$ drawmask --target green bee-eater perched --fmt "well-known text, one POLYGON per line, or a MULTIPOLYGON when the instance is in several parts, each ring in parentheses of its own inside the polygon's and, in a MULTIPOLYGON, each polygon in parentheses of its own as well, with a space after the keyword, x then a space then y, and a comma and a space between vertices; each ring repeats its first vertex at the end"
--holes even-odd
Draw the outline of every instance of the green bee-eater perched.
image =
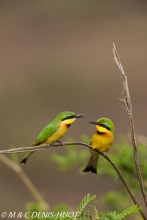
POLYGON ((109 150, 112 145, 114 138, 114 126, 111 120, 107 118, 101 118, 96 121, 97 122, 93 121, 87 123, 91 123, 95 125, 96 125, 96 130, 98 130, 94 134, 91 139, 90 144, 91 145, 93 149, 90 149, 91 155, 91 156, 88 163, 86 167, 83 171, 84 172, 89 172, 89 171, 96 174, 97 172, 97 165, 98 159, 100 154, 93 150, 94 149, 96 149, 100 151, 101 152, 105 152, 109 151, 109 150))
MULTIPOLYGON (((43 129, 39 135, 36 140, 32 145, 32 147, 35 146, 43 144, 51 144, 57 141, 64 136, 70 126, 76 119, 77 118, 84 118, 84 115, 82 114, 76 114, 72 112, 64 111, 66 112, 61 112, 54 120, 43 129)), ((20 163, 24 165, 27 161, 27 160, 33 152, 28 152, 20 163)))

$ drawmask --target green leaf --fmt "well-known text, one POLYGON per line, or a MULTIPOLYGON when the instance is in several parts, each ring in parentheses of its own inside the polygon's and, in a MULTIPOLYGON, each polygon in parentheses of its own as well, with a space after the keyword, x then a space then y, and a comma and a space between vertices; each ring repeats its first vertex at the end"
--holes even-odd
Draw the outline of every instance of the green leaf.
POLYGON ((90 194, 88 192, 87 196, 87 200, 90 200, 90 194))
MULTIPOLYGON (((95 210, 95 206, 91 203, 94 203, 96 200, 96 195, 90 197, 90 196, 89 192, 86 197, 85 195, 81 202, 78 208, 79 215, 78 216, 78 217, 81 216, 82 213, 89 212, 90 208, 94 208, 95 210)), ((85 217, 85 218, 92 219, 91 215, 90 217, 86 217, 87 216, 89 215, 85 215, 85 217)))
POLYGON ((125 210, 121 213, 120 212, 119 219, 120 220, 124 219, 132 215, 138 214, 142 209, 143 208, 136 206, 138 205, 133 205, 131 206, 125 210))
POLYGON ((96 219, 97 220, 99 219, 98 214, 98 212, 95 206, 94 210, 94 214, 96 219))
POLYGON ((90 200, 95 200, 96 199, 96 195, 95 195, 91 197, 90 200))
POLYGON ((102 214, 101 216, 101 220, 121 220, 125 219, 130 216, 134 215, 138 213, 142 210, 142 208, 137 206, 138 205, 133 205, 131 206, 119 214, 115 212, 117 211, 106 213, 108 214, 102 214))
POLYGON ((106 219, 113 220, 118 220, 119 214, 116 213, 116 211, 112 212, 110 212, 106 214, 103 214, 102 216, 102 220, 106 218, 106 219))

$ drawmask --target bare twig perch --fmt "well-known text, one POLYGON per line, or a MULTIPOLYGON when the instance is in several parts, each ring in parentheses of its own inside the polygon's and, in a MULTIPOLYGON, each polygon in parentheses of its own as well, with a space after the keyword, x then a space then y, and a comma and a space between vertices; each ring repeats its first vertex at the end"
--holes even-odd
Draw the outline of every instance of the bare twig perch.
POLYGON ((40 145, 32 147, 24 147, 12 149, 6 150, 0 150, 0 154, 8 154, 17 153, 21 153, 31 151, 35 151, 50 147, 52 145, 46 144, 42 145, 40 145))
MULTIPOLYGON (((7 150, 2 150, 1 149, 0 154, 8 154, 22 152, 20 153, 30 151, 35 151, 50 147, 56 147, 61 146, 61 143, 57 143, 59 142, 55 143, 51 145, 47 144, 31 147, 25 147, 13 149, 7 150)), ((100 153, 108 162, 110 162, 113 167, 117 173, 125 187, 129 194, 133 202, 138 206, 140 206, 133 194, 128 184, 117 167, 109 157, 103 153, 102 153, 97 150, 94 150, 100 153)), ((93 148, 89 145, 81 142, 62 142, 62 146, 71 145, 82 145, 89 148, 93 148)), ((140 212, 140 213, 142 216, 144 220, 147 220, 147 219, 143 211, 140 212)), ((17 163, 16 165, 18 166, 17 163)))
POLYGON ((144 186, 143 180, 140 168, 138 152, 138 149, 136 137, 134 124, 132 108, 130 96, 129 91, 127 80, 127 78, 124 71, 120 60, 115 46, 113 43, 113 50, 114 58, 118 67, 120 71, 121 76, 123 83, 124 94, 123 101, 125 102, 127 114, 128 114, 130 128, 131 134, 132 143, 134 151, 134 157, 136 168, 137 173, 140 185, 140 186, 142 193, 146 206, 147 206, 147 197, 146 192, 144 186))
POLYGON ((45 211, 49 211, 50 209, 49 205, 48 205, 39 192, 28 177, 22 169, 21 166, 15 163, 7 157, 6 156, 1 154, 0 157, 0 161, 1 161, 9 167, 18 174, 31 193, 39 204, 40 204, 45 211))

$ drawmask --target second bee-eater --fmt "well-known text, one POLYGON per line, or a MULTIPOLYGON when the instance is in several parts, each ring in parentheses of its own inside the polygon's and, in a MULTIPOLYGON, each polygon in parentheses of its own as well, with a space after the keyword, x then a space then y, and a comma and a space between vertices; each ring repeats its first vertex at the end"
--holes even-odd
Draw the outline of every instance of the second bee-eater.
POLYGON ((95 125, 96 125, 96 130, 98 130, 94 134, 91 139, 90 144, 93 149, 90 149, 91 155, 91 156, 88 163, 86 167, 83 171, 84 172, 91 172, 97 174, 97 165, 98 159, 100 155, 99 153, 93 150, 94 149, 96 149, 100 151, 101 152, 105 152, 109 151, 109 150, 112 145, 114 138, 114 126, 111 120, 107 118, 101 118, 96 121, 91 121, 87 123, 91 123, 95 125))
MULTIPOLYGON (((35 141, 32 145, 32 147, 35 146, 43 144, 51 144, 57 141, 64 136, 70 126, 76 119, 77 118, 82 118, 85 116, 82 114, 76 114, 72 112, 64 111, 66 112, 61 112, 54 120, 43 129, 35 141)), ((27 162, 27 160, 33 152, 28 152, 25 156, 21 162, 22 166, 23 165, 27 162)))

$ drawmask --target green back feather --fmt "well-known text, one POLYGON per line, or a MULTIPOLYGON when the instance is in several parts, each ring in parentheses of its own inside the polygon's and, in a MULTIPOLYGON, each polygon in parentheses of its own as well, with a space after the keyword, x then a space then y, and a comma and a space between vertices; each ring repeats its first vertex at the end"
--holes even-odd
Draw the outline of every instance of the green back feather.
POLYGON ((32 145, 33 146, 39 145, 40 144, 44 142, 45 141, 55 133, 60 125, 61 122, 65 117, 74 115, 76 115, 72 112, 64 111, 66 112, 61 112, 54 120, 43 129, 35 141, 32 145))

